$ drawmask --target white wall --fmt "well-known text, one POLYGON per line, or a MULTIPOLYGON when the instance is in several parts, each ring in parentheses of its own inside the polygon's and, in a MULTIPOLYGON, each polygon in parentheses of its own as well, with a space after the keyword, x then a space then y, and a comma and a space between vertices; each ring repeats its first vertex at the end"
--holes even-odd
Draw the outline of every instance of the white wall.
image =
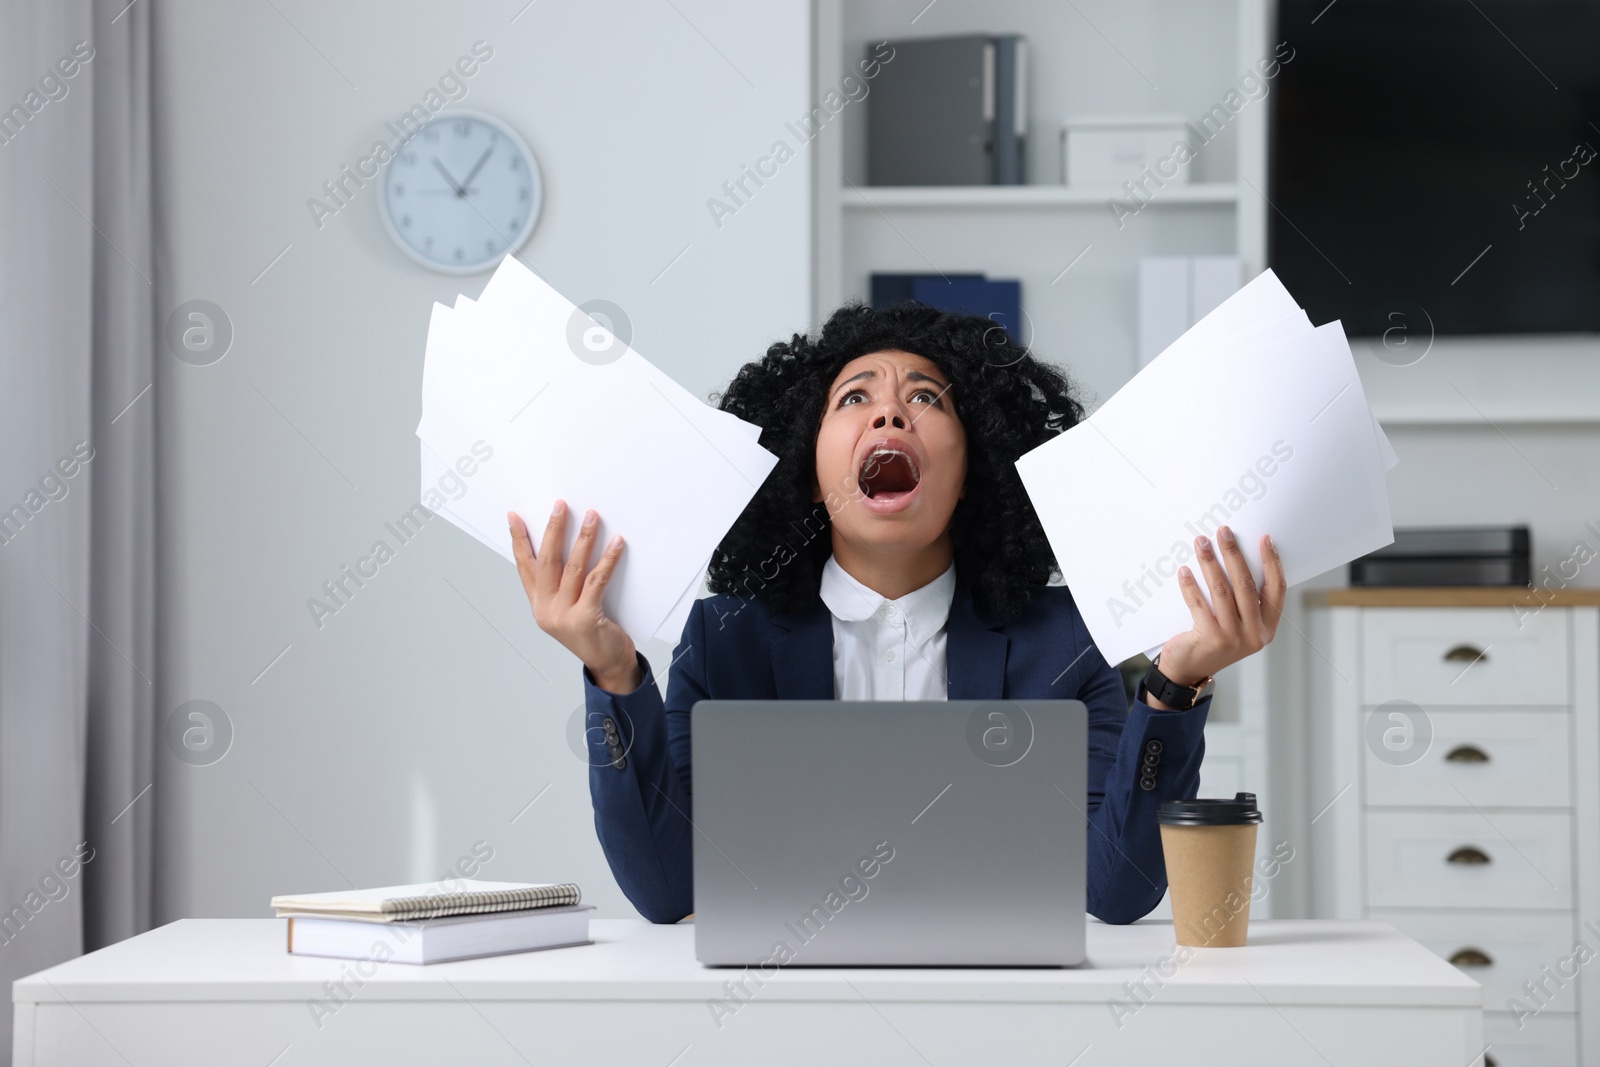
MULTIPOLYGON (((461 105, 497 113, 524 134, 544 168, 545 210, 522 257, 573 300, 612 299, 631 315, 636 347, 702 397, 773 339, 806 327, 810 304, 810 171, 803 154, 719 230, 705 203, 810 105, 810 22, 803 0, 748 5, 722 0, 659 3, 383 2, 236 4, 161 0, 155 20, 162 310, 199 297, 222 306, 237 332, 231 351, 216 365, 196 368, 165 355, 156 391, 161 429, 161 712, 195 698, 216 702, 236 731, 231 751, 213 766, 189 766, 163 752, 155 791, 160 849, 157 918, 265 914, 270 894, 432 878, 483 839, 496 850, 482 877, 578 881, 603 915, 633 914, 612 881, 594 836, 585 765, 568 750, 564 728, 582 696, 578 663, 535 628, 513 568, 436 518, 319 631, 305 603, 379 537, 397 544, 383 527, 418 498, 416 426, 424 333, 431 301, 476 294, 488 275, 454 280, 412 265, 382 231, 374 183, 318 230, 305 203, 345 164, 352 164, 480 38, 494 49, 461 105)), ((656 643, 644 651, 664 667, 671 648, 656 643)))

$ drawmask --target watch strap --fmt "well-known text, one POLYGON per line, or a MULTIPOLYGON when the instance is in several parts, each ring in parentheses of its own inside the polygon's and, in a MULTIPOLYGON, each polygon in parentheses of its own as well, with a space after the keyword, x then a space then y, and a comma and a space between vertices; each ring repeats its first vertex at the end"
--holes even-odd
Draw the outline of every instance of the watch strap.
POLYGON ((1142 679, 1142 686, 1149 694, 1170 707, 1187 710, 1199 703, 1214 680, 1214 676, 1209 676, 1192 686, 1179 683, 1169 678, 1159 670, 1159 653, 1142 679))

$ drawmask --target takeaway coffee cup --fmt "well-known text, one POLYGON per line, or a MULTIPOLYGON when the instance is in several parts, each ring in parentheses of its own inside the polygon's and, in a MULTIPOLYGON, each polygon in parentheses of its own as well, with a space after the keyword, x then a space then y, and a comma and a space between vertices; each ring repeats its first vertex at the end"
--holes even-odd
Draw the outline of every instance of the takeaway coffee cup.
POLYGON ((1237 947, 1246 944, 1257 827, 1263 819, 1254 794, 1241 792, 1232 799, 1195 799, 1163 802, 1158 813, 1177 943, 1195 947, 1237 947))

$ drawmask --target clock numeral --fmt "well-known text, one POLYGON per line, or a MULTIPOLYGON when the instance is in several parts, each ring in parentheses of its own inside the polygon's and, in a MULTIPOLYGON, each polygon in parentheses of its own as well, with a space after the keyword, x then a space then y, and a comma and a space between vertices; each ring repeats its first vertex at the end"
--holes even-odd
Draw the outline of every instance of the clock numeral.
POLYGON ((431 235, 425 239, 424 250, 431 250, 434 240, 434 239, 431 235))
POLYGON ((405 187, 403 183, 397 183, 393 187, 393 195, 402 196, 405 194, 405 187))
POLYGON ((493 239, 486 239, 485 244, 486 251, 490 254, 496 253, 496 245, 493 239))
POLYGON ((415 165, 418 161, 418 157, 415 151, 408 151, 402 154, 403 161, 409 165, 415 165))
POLYGON ((515 218, 510 220, 509 227, 514 233, 520 226, 520 220, 515 218))
POLYGON ((412 222, 412 218, 408 215, 403 215, 401 223, 402 227, 409 228, 412 222))
POLYGON ((468 120, 456 120, 453 124, 454 131, 458 137, 466 137, 470 136, 472 129, 472 123, 468 120))
POLYGON ((530 199, 530 189, 527 187, 522 187, 519 189, 518 196, 519 200, 526 202, 530 199))
POLYGON ((491 129, 490 132, 490 144, 498 144, 498 132, 491 129))
POLYGON ((433 143, 439 141, 439 131, 435 128, 431 126, 421 130, 421 135, 424 140, 433 143))
POLYGON ((516 156, 510 156, 510 169, 515 171, 520 169, 520 157, 516 156))
POLYGON ((458 261, 462 261, 464 258, 464 249, 460 247, 456 247, 454 254, 454 258, 458 261))

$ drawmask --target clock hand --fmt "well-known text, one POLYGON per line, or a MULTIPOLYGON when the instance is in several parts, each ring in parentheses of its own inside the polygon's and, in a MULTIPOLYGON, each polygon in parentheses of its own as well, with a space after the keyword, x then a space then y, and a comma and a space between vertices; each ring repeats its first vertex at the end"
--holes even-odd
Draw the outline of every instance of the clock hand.
POLYGON ((464 197, 464 192, 461 186, 450 175, 438 157, 433 157, 432 161, 436 167, 445 178, 457 195, 464 197))
POLYGON ((492 153, 494 145, 491 145, 482 155, 478 161, 469 172, 467 176, 461 183, 463 198, 466 194, 466 188, 481 169, 492 153))

